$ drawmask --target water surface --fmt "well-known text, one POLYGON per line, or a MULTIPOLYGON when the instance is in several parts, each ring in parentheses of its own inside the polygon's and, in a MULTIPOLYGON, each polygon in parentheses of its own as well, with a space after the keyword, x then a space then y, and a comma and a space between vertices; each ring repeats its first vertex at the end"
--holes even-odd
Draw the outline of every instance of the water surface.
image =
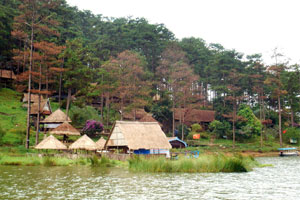
POLYGON ((294 157, 285 158, 275 157, 272 158, 256 158, 260 163, 273 164, 273 167, 255 168, 253 172, 243 173, 177 173, 173 174, 163 173, 156 174, 152 173, 132 173, 122 169, 112 169, 104 170, 99 168, 84 166, 59 167, 23 166, 0 166, 0 199, 156 199, 237 199, 300 199, 300 157, 294 157))

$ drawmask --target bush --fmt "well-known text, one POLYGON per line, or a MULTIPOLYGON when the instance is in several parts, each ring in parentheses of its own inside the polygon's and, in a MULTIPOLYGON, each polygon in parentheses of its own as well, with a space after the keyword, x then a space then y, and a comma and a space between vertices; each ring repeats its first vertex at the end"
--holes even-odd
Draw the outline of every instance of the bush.
POLYGON ((299 129, 294 127, 289 127, 291 128, 288 128, 282 131, 285 131, 285 133, 283 133, 283 138, 284 142, 289 143, 290 141, 290 139, 295 139, 297 140, 297 144, 299 144, 300 136, 300 131, 299 129))
POLYGON ((223 136, 227 136, 227 134, 231 132, 231 128, 230 124, 226 121, 222 122, 217 120, 215 120, 211 122, 209 126, 209 130, 213 133, 215 134, 216 138, 223 138, 223 136))
POLYGON ((101 123, 94 120, 87 120, 85 125, 83 129, 82 130, 83 133, 86 134, 91 137, 95 136, 98 131, 100 133, 103 129, 103 125, 101 123))
POLYGON ((245 120, 246 121, 238 122, 237 125, 237 129, 241 128, 241 132, 246 138, 250 138, 252 135, 253 134, 260 135, 262 128, 262 124, 260 121, 254 114, 250 107, 244 104, 242 104, 238 112, 238 115, 243 117, 245 120))

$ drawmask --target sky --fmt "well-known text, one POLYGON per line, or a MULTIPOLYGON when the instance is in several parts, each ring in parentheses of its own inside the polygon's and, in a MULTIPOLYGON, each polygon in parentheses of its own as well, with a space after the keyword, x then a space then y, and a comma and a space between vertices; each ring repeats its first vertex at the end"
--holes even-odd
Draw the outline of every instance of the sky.
POLYGON ((239 52, 249 55, 259 53, 263 55, 263 59, 266 64, 271 64, 276 61, 271 58, 275 48, 285 56, 280 59, 283 61, 289 61, 290 64, 300 63, 300 0, 150 0, 67 0, 68 4, 72 6, 76 6, 81 10, 89 10, 96 14, 101 14, 107 17, 128 17, 139 18, 144 17, 152 24, 164 24, 168 29, 174 33, 176 38, 181 39, 185 37, 191 37, 202 38, 208 43, 218 43, 222 45, 227 49, 234 49, 239 52))

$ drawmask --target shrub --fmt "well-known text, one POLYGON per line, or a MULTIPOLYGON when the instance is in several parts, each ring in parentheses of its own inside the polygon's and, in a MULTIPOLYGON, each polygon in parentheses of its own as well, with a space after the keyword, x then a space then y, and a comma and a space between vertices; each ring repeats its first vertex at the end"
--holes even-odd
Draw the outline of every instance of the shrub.
POLYGON ((85 125, 83 129, 82 130, 83 133, 86 134, 91 137, 96 136, 94 135, 98 132, 100 133, 103 129, 103 125, 101 123, 94 120, 87 120, 85 125))
POLYGON ((284 142, 289 143, 290 141, 290 139, 295 139, 297 140, 297 144, 299 144, 300 136, 300 131, 299 129, 294 127, 289 127, 291 128, 288 128, 282 131, 286 133, 283 133, 283 138, 284 142))
POLYGON ((259 135, 261 132, 262 128, 262 124, 260 121, 254 114, 250 107, 244 104, 242 104, 238 112, 238 115, 243 117, 245 120, 246 121, 238 122, 236 127, 242 129, 243 134, 250 138, 252 135, 253 134, 259 135))
POLYGON ((213 133, 214 133, 217 138, 223 138, 223 136, 225 136, 229 133, 231 133, 231 128, 230 124, 226 121, 222 122, 217 120, 215 120, 211 122, 209 126, 209 130, 213 133))

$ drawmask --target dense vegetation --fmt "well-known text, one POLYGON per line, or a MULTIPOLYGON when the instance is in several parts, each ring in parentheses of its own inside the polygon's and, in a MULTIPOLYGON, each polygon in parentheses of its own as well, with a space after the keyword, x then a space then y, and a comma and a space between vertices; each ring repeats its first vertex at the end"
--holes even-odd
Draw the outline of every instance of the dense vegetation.
MULTIPOLYGON (((247 55, 225 48, 220 44, 208 44, 201 38, 184 38, 180 40, 162 24, 150 24, 145 18, 111 18, 93 14, 89 11, 82 11, 70 6, 63 0, 2 0, 0 4, 0 58, 1 68, 12 69, 19 77, 12 87, 19 91, 28 91, 49 97, 58 96, 59 106, 63 107, 69 115, 77 117, 79 124, 83 125, 86 118, 80 116, 80 113, 95 101, 100 102, 99 107, 100 120, 108 129, 116 119, 122 119, 124 112, 141 108, 152 112, 155 118, 163 124, 167 132, 174 133, 176 128, 172 122, 174 118, 174 108, 189 108, 216 110, 216 120, 212 123, 207 137, 227 138, 242 141, 261 135, 262 139, 275 138, 288 142, 287 136, 282 137, 282 131, 287 128, 289 137, 299 138, 299 130, 290 127, 298 126, 299 117, 300 71, 299 65, 283 62, 283 55, 274 50, 274 64, 265 65, 259 54, 247 55), (152 97, 159 93, 160 99, 154 102, 152 97), (71 98, 73 94, 77 99, 71 98)), ((26 131, 18 127, 25 127, 25 122, 16 115, 6 116, 5 107, 21 111, 24 120, 26 110, 18 110, 20 105, 4 105, 6 96, 1 96, 1 119, 14 121, 19 126, 5 127, 7 123, 1 123, 2 129, 15 129, 24 135, 26 131)), ((27 128, 27 138, 29 135, 30 127, 27 128)), ((1 83, 2 88, 7 84, 1 83)), ((183 131, 185 126, 181 125, 183 131)))

